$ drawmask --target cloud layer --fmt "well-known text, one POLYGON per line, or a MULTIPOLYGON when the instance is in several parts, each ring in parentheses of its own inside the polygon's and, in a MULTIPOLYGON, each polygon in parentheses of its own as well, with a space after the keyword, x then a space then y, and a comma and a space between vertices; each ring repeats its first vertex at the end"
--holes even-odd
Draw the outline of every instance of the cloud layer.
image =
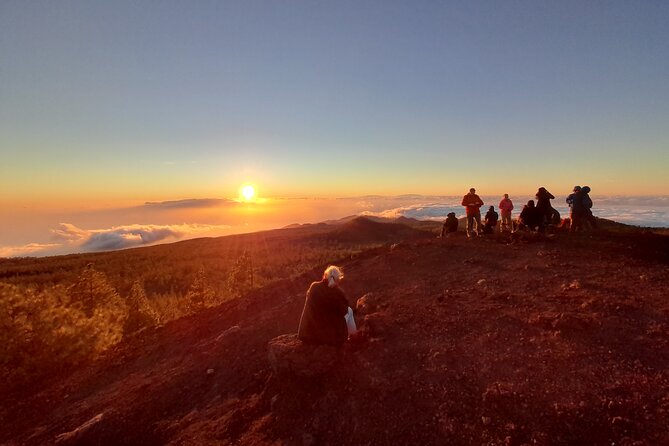
POLYGON ((156 209, 181 209, 204 208, 210 208, 222 206, 233 205, 237 203, 236 201, 228 199, 214 198, 210 198, 206 199, 188 199, 157 202, 148 202, 144 203, 144 206, 156 209))
POLYGON ((0 248, 0 257, 37 256, 57 255, 74 252, 93 252, 115 250, 143 246, 201 236, 210 236, 221 235, 229 226, 223 225, 189 224, 167 225, 141 225, 137 224, 120 226, 104 229, 85 230, 68 223, 61 223, 58 228, 50 230, 55 243, 33 243, 21 246, 0 248))
MULTIPOLYGON (((379 196, 365 196, 331 199, 305 198, 276 199, 255 203, 254 211, 239 213, 237 208, 238 202, 227 199, 197 199, 151 202, 132 208, 119 209, 112 213, 95 215, 97 223, 91 223, 105 229, 85 229, 70 223, 56 223, 70 218, 66 216, 53 221, 45 227, 51 227, 51 238, 46 237, 44 232, 26 240, 32 242, 21 245, 0 246, 0 257, 57 255, 78 252, 92 252, 129 248, 204 236, 217 236, 282 227, 290 224, 334 220, 350 215, 372 215, 390 218, 407 217, 426 220, 443 220, 449 212, 455 212, 457 216, 464 216, 464 210, 460 203, 463 196, 425 196, 421 195, 379 196), (130 224, 114 226, 109 222, 128 220, 133 221, 153 221, 161 224, 130 224), (199 221, 203 223, 172 224, 186 219, 199 221)), ((595 215, 632 225, 656 227, 669 227, 669 196, 624 197, 592 195, 595 215)), ((569 215, 563 196, 558 196, 552 203, 563 216, 569 215)), ((516 215, 531 196, 513 196, 516 215)), ((484 211, 491 204, 497 207, 501 196, 482 196, 485 203, 484 211)), ((85 219, 79 216, 79 221, 86 221, 91 215, 84 215, 85 219)))

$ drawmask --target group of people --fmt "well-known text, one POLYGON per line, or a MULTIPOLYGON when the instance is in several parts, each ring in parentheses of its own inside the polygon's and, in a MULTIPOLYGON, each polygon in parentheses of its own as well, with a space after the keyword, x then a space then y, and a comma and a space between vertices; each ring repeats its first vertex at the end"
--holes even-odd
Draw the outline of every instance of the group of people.
MULTIPOLYGON (((527 230, 543 232, 551 225, 567 228, 571 231, 586 229, 586 225, 596 229, 597 223, 591 211, 592 203, 589 193, 591 189, 587 186, 575 186, 572 194, 567 197, 566 201, 570 208, 570 218, 562 220, 559 212, 551 206, 551 200, 555 198, 545 187, 540 187, 535 196, 536 201, 531 199, 524 206, 516 220, 512 220, 513 203, 508 194, 504 194, 498 206, 501 215, 500 232, 507 231, 515 232, 519 230, 527 230)), ((500 215, 496 212, 494 206, 489 207, 482 225, 480 208, 485 204, 477 194, 475 188, 471 188, 468 194, 463 197, 461 205, 465 207, 466 213, 466 233, 469 238, 477 235, 494 233, 495 229, 498 225, 500 215)), ((458 230, 458 221, 454 212, 450 212, 447 216, 442 228, 441 237, 458 230)))
MULTIPOLYGON (((311 344, 340 347, 348 340, 361 339, 361 334, 357 329, 353 312, 344 293, 339 286, 344 276, 343 271, 338 266, 329 266, 324 272, 320 281, 314 282, 309 287, 299 325, 298 336, 302 341, 311 344)), ((512 220, 513 202, 505 193, 498 206, 501 216, 500 231, 534 230, 543 232, 547 226, 560 224, 572 231, 584 228, 588 225, 594 228, 598 226, 591 210, 593 204, 589 194, 591 189, 587 186, 575 186, 572 193, 567 197, 566 201, 570 208, 570 219, 560 220, 560 214, 551 206, 551 200, 555 198, 546 188, 542 187, 538 189, 534 200, 530 200, 524 205, 516 221, 512 220)), ((463 198, 462 203, 466 210, 467 225, 466 229, 468 237, 481 234, 494 233, 500 218, 493 205, 489 207, 482 225, 480 209, 484 204, 473 187, 463 198)), ((454 212, 450 212, 444 223, 441 236, 458 231, 458 220, 454 212)))

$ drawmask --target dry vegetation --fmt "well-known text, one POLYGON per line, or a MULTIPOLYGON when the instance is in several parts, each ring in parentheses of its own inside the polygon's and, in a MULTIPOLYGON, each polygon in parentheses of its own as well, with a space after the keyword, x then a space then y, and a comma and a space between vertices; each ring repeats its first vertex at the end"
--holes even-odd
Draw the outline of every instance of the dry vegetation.
MULTIPOLYGON (((144 328, 170 321, 238 297, 276 280, 297 275, 334 259, 343 259, 361 251, 384 243, 386 235, 350 239, 338 237, 332 226, 310 225, 305 227, 210 239, 201 239, 172 244, 123 251, 42 258, 0 259, 0 381, 0 393, 21 391, 47 377, 53 377, 95 357, 123 338, 144 328)), ((398 231, 409 233, 409 228, 398 227, 398 231)), ((347 225, 361 225, 353 221, 347 225)))

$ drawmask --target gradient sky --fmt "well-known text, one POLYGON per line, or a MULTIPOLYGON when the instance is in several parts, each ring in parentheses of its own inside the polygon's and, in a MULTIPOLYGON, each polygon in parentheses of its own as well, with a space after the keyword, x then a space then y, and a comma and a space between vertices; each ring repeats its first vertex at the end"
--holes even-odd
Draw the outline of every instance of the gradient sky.
POLYGON ((266 197, 315 196, 327 197, 405 193, 458 195, 474 185, 483 194, 530 194, 542 185, 561 194, 576 184, 589 183, 597 194, 669 195, 669 1, 328 1, 4 1, 0 2, 0 202, 6 222, 25 207, 77 211, 93 207, 132 206, 148 201, 234 197, 242 181, 255 182, 266 197))

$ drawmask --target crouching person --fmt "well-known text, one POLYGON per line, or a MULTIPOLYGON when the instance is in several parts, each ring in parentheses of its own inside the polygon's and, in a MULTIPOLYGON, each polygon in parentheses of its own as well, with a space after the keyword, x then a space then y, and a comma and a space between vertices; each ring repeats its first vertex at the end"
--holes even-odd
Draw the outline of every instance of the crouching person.
POLYGON ((347 298, 338 285, 345 275, 338 266, 329 266, 324 272, 322 280, 311 284, 307 292, 305 303, 301 317, 298 332, 299 339, 309 344, 339 346, 343 345, 348 338, 349 334, 353 335, 357 332, 352 310, 349 306, 347 298))

